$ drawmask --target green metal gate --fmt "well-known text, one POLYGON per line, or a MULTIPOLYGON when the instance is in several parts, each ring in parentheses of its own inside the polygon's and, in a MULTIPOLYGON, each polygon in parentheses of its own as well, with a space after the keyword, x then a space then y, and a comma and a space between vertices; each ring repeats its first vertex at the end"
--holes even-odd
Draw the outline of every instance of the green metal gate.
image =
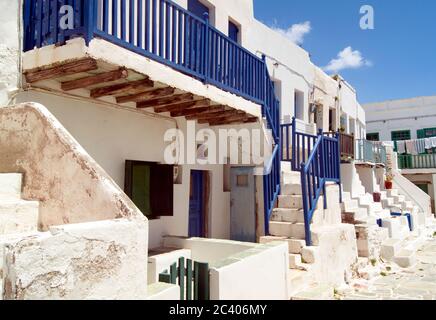
POLYGON ((159 281, 164 283, 177 284, 180 286, 180 300, 209 300, 210 296, 209 273, 209 264, 197 262, 181 257, 178 261, 170 266, 169 271, 166 270, 159 274, 159 281))

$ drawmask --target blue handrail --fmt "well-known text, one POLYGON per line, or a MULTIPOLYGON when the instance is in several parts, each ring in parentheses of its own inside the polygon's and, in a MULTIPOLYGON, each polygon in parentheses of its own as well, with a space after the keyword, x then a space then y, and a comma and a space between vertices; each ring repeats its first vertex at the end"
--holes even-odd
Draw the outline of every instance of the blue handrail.
POLYGON ((265 230, 268 234, 268 222, 280 190, 280 104, 275 94, 274 83, 269 75, 265 57, 259 58, 209 24, 208 15, 202 20, 182 7, 169 0, 24 0, 24 52, 50 45, 61 44, 75 37, 83 37, 88 45, 95 36, 166 65, 178 71, 262 105, 262 115, 266 118, 268 127, 272 132, 274 140, 271 172, 264 176, 265 230), (61 16, 60 9, 67 4, 75 11, 73 29, 65 30, 60 27, 61 16))
POLYGON ((327 203, 326 182, 336 182, 339 186, 339 201, 342 202, 341 180, 340 169, 340 153, 339 136, 337 133, 334 139, 326 136, 320 131, 315 145, 311 153, 306 162, 302 162, 300 166, 302 193, 305 227, 305 239, 308 246, 312 246, 311 230, 310 226, 320 198, 322 193, 324 196, 324 208, 327 209, 327 203))
POLYGON ((311 232, 310 227, 320 196, 324 194, 324 208, 327 208, 326 182, 336 182, 339 186, 340 203, 342 199, 340 168, 340 153, 339 132, 332 137, 325 136, 320 129, 317 136, 298 132, 296 128, 296 120, 294 116, 291 124, 281 124, 281 147, 283 151, 281 156, 283 161, 291 162, 291 170, 300 172, 305 226, 305 239, 308 246, 312 245, 311 232))

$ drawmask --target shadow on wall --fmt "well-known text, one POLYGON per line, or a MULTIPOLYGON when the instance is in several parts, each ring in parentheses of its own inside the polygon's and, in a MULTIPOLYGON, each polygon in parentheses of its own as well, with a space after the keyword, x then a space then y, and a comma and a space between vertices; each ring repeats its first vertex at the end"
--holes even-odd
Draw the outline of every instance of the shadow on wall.
POLYGON ((103 169, 96 163, 48 110, 43 105, 32 103, 27 103, 12 107, 0 108, 0 173, 22 173, 24 177, 24 184, 22 194, 24 199, 40 201, 39 229, 44 232, 51 226, 123 218, 137 218, 142 220, 146 219, 133 203, 123 192, 103 169))

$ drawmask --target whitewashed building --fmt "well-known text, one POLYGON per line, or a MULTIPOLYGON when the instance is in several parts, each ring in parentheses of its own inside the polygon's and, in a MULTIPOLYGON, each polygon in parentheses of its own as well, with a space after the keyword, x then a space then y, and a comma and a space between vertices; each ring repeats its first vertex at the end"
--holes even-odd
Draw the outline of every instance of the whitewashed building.
MULTIPOLYGON (((364 105, 367 116, 367 127, 368 139, 379 141, 397 141, 421 139, 436 137, 436 96, 429 96, 372 103, 364 105)), ((434 153, 435 149, 431 148, 419 154, 398 154, 398 165, 401 170, 402 174, 425 192, 431 196, 433 202, 432 207, 434 211, 436 198, 436 188, 434 187, 436 182, 436 157, 434 153)))

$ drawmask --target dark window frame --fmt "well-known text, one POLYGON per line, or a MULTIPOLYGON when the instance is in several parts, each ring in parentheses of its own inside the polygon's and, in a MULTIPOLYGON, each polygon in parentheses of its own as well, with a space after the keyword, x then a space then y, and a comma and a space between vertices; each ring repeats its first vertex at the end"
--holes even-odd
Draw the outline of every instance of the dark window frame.
POLYGON ((380 141, 380 133, 378 132, 374 132, 370 133, 367 133, 366 136, 366 140, 371 141, 380 141), (376 139, 372 139, 369 137, 373 136, 376 139))
POLYGON ((126 160, 125 167, 125 183, 124 190, 127 196, 133 201, 133 189, 134 181, 133 172, 134 166, 148 166, 150 169, 149 194, 149 199, 151 214, 142 213, 150 220, 158 219, 161 217, 174 216, 174 166, 170 165, 161 164, 154 162, 131 160, 126 160))
POLYGON ((411 140, 411 130, 399 130, 395 131, 392 131, 391 134, 391 140, 394 141, 400 141, 411 140), (397 137, 393 137, 396 135, 400 135, 402 134, 404 136, 397 137))

